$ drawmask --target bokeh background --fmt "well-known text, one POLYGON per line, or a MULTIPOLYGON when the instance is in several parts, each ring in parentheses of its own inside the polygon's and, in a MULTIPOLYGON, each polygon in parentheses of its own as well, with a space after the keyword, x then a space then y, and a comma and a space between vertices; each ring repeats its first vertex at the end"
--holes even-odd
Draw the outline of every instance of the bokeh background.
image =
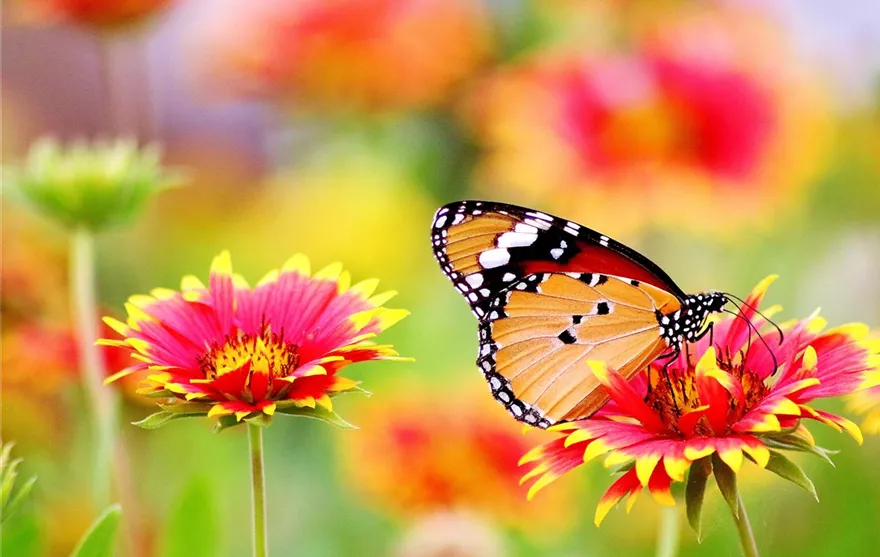
MULTIPOLYGON (((212 256, 229 247, 236 267, 254 281, 299 250, 320 266, 340 259, 357 279, 377 277, 413 315, 384 336, 415 364, 357 365, 351 371, 374 396, 340 400, 337 409, 361 430, 340 432, 314 420, 278 419, 267 432, 270 553, 287 556, 387 555, 584 556, 653 554, 660 509, 646 498, 628 516, 619 509, 597 530, 591 522, 595 504, 611 479, 598 463, 576 470, 526 505, 515 460, 542 436, 526 434, 493 402, 474 365, 476 324, 433 261, 428 232, 433 211, 443 203, 469 196, 525 204, 589 225, 638 248, 664 267, 686 291, 713 288, 744 294, 766 274, 781 274, 768 299, 785 305, 785 316, 805 316, 819 306, 832 324, 880 321, 880 7, 874 0, 660 1, 608 0, 15 0, 3 3, 2 154, 4 165, 21 161, 33 140, 48 135, 64 140, 124 136, 161 143, 166 164, 185 171, 187 186, 160 195, 138 221, 101 234, 98 241, 99 299, 108 314, 119 314, 127 297, 160 286, 174 287, 185 273, 205 277, 212 256)), ((40 476, 30 503, 3 531, 4 556, 66 556, 99 510, 90 504, 91 438, 69 313, 66 234, 4 187, 2 223, 2 438, 15 441, 26 471, 40 476)), ((120 490, 126 518, 119 555, 138 557, 193 555, 239 556, 249 554, 249 474, 243 430, 213 435, 206 419, 145 432, 127 424, 151 411, 125 383, 119 457, 128 474, 120 490), (181 528, 199 544, 185 554, 170 542, 181 528)), ((865 444, 815 428, 820 444, 840 451, 832 468, 816 459, 799 461, 815 481, 821 502, 765 473, 745 471, 743 488, 761 549, 773 556, 875 555, 880 543, 880 439, 868 437, 865 444)), ((702 545, 683 525, 680 555, 739 555, 730 518, 715 491, 709 498, 702 545)))

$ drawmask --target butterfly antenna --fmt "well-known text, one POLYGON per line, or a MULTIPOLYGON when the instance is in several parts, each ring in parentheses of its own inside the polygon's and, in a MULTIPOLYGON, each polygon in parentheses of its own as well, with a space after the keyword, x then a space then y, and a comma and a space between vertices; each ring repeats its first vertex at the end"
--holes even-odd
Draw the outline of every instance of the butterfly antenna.
POLYGON ((773 321, 766 316, 756 308, 748 303, 744 300, 730 293, 724 292, 723 294, 730 299, 739 301, 741 305, 749 309, 754 312, 770 324, 777 330, 779 338, 779 344, 781 345, 784 340, 784 334, 781 328, 773 321))
POLYGON ((774 352, 766 341, 764 337, 760 332, 755 324, 750 320, 739 314, 739 312, 735 313, 726 309, 724 311, 733 315, 736 317, 744 320, 749 328, 749 338, 746 350, 747 355, 751 346, 751 334, 753 330, 767 350, 774 364, 774 373, 779 367, 779 363, 774 352))

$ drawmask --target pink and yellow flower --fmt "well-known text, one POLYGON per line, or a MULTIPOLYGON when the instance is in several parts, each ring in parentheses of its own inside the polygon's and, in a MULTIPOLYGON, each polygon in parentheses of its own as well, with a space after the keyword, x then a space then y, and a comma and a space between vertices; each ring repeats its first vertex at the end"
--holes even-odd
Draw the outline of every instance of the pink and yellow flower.
POLYGON ((522 480, 532 481, 529 498, 561 475, 588 461, 604 456, 606 466, 623 466, 625 471, 602 496, 594 518, 597 526, 615 504, 626 496, 628 509, 645 487, 659 504, 672 505, 671 484, 685 481, 685 474, 698 466, 702 474, 713 457, 736 474, 746 458, 774 472, 793 466, 779 451, 783 449, 809 451, 825 457, 825 451, 817 447, 801 420, 812 419, 846 432, 861 443, 860 428, 847 419, 812 407, 812 401, 844 395, 880 384, 880 362, 877 357, 878 343, 867 338, 868 328, 862 324, 852 324, 824 331, 825 321, 817 316, 784 324, 785 338, 779 343, 772 329, 759 338, 752 332, 767 325, 755 312, 774 276, 757 285, 736 317, 715 320, 712 344, 708 334, 665 369, 657 363, 629 382, 597 361, 589 364, 613 400, 592 418, 554 427, 561 437, 535 448, 520 461, 533 467, 522 480))
POLYGON ((721 235, 737 228, 726 225, 765 222, 770 211, 789 206, 821 167, 826 110, 815 83, 804 77, 779 43, 763 44, 762 58, 772 53, 773 63, 754 57, 755 45, 748 49, 741 37, 754 27, 728 25, 706 17, 667 24, 635 40, 636 45, 611 53, 606 50, 586 52, 569 48, 539 52, 496 73, 478 88, 465 110, 486 153, 477 174, 478 181, 489 196, 503 186, 505 195, 526 204, 564 208, 572 218, 610 232, 625 233, 650 223, 705 230, 708 224, 721 235))
POLYGON ((440 104, 460 82, 474 71, 486 57, 489 46, 489 19, 479 3, 472 0, 309 0, 302 1, 274 0, 244 5, 237 2, 227 3, 228 9, 219 10, 201 32, 200 44, 212 53, 204 72, 207 80, 223 83, 223 89, 247 95, 294 101, 297 106, 303 102, 308 106, 375 110, 421 108, 440 104))
POLYGON ((408 315, 407 311, 382 307, 395 293, 372 295, 379 281, 370 279, 351 286, 349 274, 335 263, 311 275, 308 259, 295 254, 280 270, 271 271, 253 288, 233 270, 229 253, 224 251, 214 259, 207 287, 195 276, 183 277, 181 291, 159 288, 147 295, 132 296, 126 305, 128 322, 105 317, 105 322, 124 338, 100 340, 100 344, 126 348, 137 362, 113 375, 107 382, 149 369, 142 392, 165 399, 160 405, 163 411, 148 418, 142 425, 152 427, 179 417, 202 415, 221 417, 221 428, 246 420, 264 424, 276 413, 306 415, 345 425, 333 412, 332 396, 357 389, 356 382, 338 373, 351 363, 373 360, 401 360, 391 345, 378 345, 370 339, 408 315))
POLYGON ((398 389, 384 405, 362 404, 356 420, 364 428, 356 435, 342 435, 341 442, 345 476, 371 503, 407 520, 449 512, 465 512, 479 515, 493 523, 528 531, 559 531, 570 524, 572 493, 559 491, 529 507, 517 488, 516 481, 520 474, 516 461, 530 446, 530 440, 522 434, 521 427, 511 420, 493 401, 446 388, 430 390, 406 386, 398 389))

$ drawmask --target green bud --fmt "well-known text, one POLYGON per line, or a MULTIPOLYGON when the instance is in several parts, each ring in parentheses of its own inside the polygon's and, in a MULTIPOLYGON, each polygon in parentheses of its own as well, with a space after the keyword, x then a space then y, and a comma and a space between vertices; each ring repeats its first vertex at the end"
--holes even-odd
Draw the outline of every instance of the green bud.
POLYGON ((41 139, 33 144, 24 164, 8 172, 9 180, 37 209, 70 228, 84 228, 95 231, 132 220, 155 193, 180 184, 180 175, 170 171, 161 165, 159 148, 155 143, 139 149, 135 141, 119 139, 113 142, 99 141, 93 142, 77 141, 65 148, 53 139, 41 139))

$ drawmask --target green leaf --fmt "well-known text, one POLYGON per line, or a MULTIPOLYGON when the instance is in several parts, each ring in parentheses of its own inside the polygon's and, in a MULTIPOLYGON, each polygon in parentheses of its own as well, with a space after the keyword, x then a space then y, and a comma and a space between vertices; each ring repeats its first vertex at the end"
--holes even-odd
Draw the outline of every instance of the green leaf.
POLYGON ((739 511, 737 497, 736 475, 730 467, 721 460, 716 453, 711 456, 713 472, 716 482, 725 500, 735 516, 739 518, 739 511))
POLYGON ((164 410, 155 413, 139 421, 132 422, 133 425, 149 430, 156 429, 165 425, 174 420, 193 417, 205 416, 207 412, 195 412, 191 413, 175 412, 164 410))
POLYGON ((30 493, 38 477, 34 476, 26 481, 18 490, 14 496, 7 503, 5 500, 2 510, 2 517, 0 517, 0 521, 4 522, 16 512, 17 508, 25 499, 30 493))
POLYGON ((115 553, 115 542, 121 516, 121 507, 117 504, 109 507, 93 522, 89 529, 79 542, 70 557, 112 557, 115 553))
POLYGON ((170 404, 159 404, 160 408, 164 411, 170 412, 176 414, 205 415, 210 411, 211 405, 201 402, 177 402, 170 404))
POLYGON ((181 493, 173 505, 168 521, 165 526, 158 556, 163 557, 214 557, 219 554, 220 531, 216 509, 217 503, 214 493, 204 478, 197 477, 193 479, 181 493))
POLYGON ((40 557, 47 554, 43 541, 41 529, 42 522, 37 517, 32 507, 15 514, 10 520, 6 520, 5 512, 0 539, 0 555, 20 557, 40 557))
POLYGON ((319 406, 315 408, 290 406, 283 408, 280 407, 276 409, 276 413, 294 416, 311 418, 323 421, 329 424, 342 429, 357 429, 357 427, 344 420, 336 413, 319 406))
POLYGON ((698 541, 702 541, 701 534, 701 529, 702 511, 708 478, 712 472, 712 466, 709 458, 705 457, 694 462, 691 466, 688 476, 685 493, 686 509, 687 517, 689 524, 695 533, 698 541))
POLYGON ((769 460, 766 469, 791 482, 794 483, 808 492, 818 501, 818 495, 815 489, 813 482, 809 479, 801 468, 781 453, 771 450, 769 460))

